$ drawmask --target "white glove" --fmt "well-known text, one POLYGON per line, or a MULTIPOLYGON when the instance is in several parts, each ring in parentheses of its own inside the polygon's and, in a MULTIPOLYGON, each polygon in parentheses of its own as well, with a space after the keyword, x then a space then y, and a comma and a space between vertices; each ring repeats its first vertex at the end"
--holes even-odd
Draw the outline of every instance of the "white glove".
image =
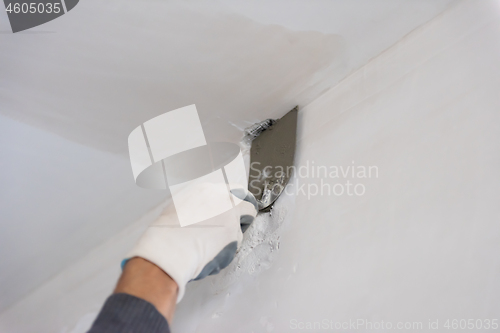
MULTIPOLYGON (((157 220, 149 226, 133 249, 127 256, 122 265, 129 259, 136 257, 141 257, 155 264, 170 276, 177 284, 179 288, 177 303, 181 300, 184 294, 186 285, 189 281, 201 279, 209 275, 216 274, 231 262, 243 238, 242 229, 249 225, 257 214, 257 202, 251 193, 243 189, 234 189, 229 193, 225 184, 224 186, 205 183, 184 189, 184 198, 189 198, 193 194, 206 196, 213 203, 214 199, 227 200, 228 196, 233 196, 233 202, 240 202, 235 207, 221 214, 199 223, 181 227, 173 203, 168 205, 157 220)), ((194 208, 210 211, 211 207, 203 207, 203 202, 194 208)), ((187 202, 176 202, 177 208, 187 202)))

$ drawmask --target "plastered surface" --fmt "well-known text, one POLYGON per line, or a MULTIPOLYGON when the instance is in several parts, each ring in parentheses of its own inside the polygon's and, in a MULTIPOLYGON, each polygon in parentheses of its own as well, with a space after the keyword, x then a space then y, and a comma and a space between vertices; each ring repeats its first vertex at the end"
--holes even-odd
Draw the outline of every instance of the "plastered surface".
POLYGON ((255 247, 253 252, 262 261, 246 259, 260 269, 254 270, 252 265, 241 274, 238 283, 228 284, 224 290, 219 287, 233 271, 192 286, 184 302, 180 304, 173 329, 184 332, 246 332, 341 331, 371 332, 374 325, 411 325, 402 331, 418 332, 446 331, 446 320, 497 318, 500 308, 499 268, 500 232, 498 199, 500 155, 498 82, 500 46, 500 8, 497 2, 471 2, 461 4, 412 34, 303 109, 300 114, 297 166, 311 165, 344 168, 356 166, 356 173, 346 172, 346 177, 312 176, 311 168, 299 170, 295 185, 294 198, 286 196, 278 200, 276 210, 294 208, 286 213, 284 222, 269 220, 276 228, 279 239, 279 251, 273 242, 255 247), (365 189, 364 195, 312 194, 322 181, 327 184, 362 184, 365 189), (377 166, 377 171, 368 176, 358 172, 360 166, 377 166))
MULTIPOLYGON (((165 194, 137 192, 129 175, 125 138, 137 124, 167 110, 196 102, 204 112, 202 122, 209 138, 238 142, 243 127, 268 117, 278 117, 296 104, 305 105, 300 114, 296 165, 300 167, 312 163, 329 166, 377 165, 378 177, 351 180, 366 187, 364 196, 309 196, 301 191, 282 197, 271 217, 260 216, 234 264, 222 274, 189 286, 186 298, 179 306, 173 329, 182 332, 288 332, 294 322, 363 319, 394 321, 414 321, 463 316, 488 318, 498 312, 498 215, 498 98, 498 3, 464 1, 406 37, 358 70, 365 62, 351 63, 350 54, 360 47, 370 58, 378 54, 364 39, 347 38, 346 30, 305 32, 296 27, 271 25, 262 18, 234 17, 234 13, 169 6, 173 20, 148 14, 161 12, 158 7, 133 8, 133 2, 110 3, 108 10, 95 14, 96 3, 86 1, 75 8, 68 32, 25 34, 21 43, 2 33, 2 82, 2 125, 11 130, 2 131, 8 169, 2 209, 10 223, 2 223, 2 276, 0 332, 84 332, 116 282, 121 258, 155 215, 155 207, 165 200, 165 194), (179 25, 187 35, 205 31, 202 40, 221 33, 228 34, 214 49, 189 38, 174 39, 179 25), (98 38, 104 31, 116 37, 110 43, 98 38), (235 60, 217 65, 222 53, 235 60), (30 168, 28 172, 14 173, 20 164, 30 168), (108 25, 110 15, 115 15, 115 25, 108 25), (170 35, 155 34, 156 28, 170 35), (37 58, 27 51, 37 49, 37 58), (177 57, 187 59, 182 67, 177 57)), ((394 42, 416 26, 401 24, 394 42)), ((298 187, 316 183, 319 178, 296 179, 298 187)), ((383 15, 378 23, 363 29, 376 29, 388 22, 383 15)))
POLYGON ((207 141, 238 142, 241 137, 240 129, 268 117, 279 117, 297 104, 305 105, 409 32, 441 12, 451 1, 410 1, 403 7, 396 1, 381 1, 376 8, 368 0, 349 6, 342 2, 317 1, 312 7, 303 2, 257 1, 251 4, 240 1, 187 2, 183 1, 87 1, 81 2, 66 16, 25 32, 11 34, 5 11, 0 11, 0 110, 2 131, 1 200, 0 249, 4 255, 0 256, 0 311, 5 310, 65 268, 139 218, 167 197, 169 193, 145 191, 136 188, 131 177, 127 146, 128 134, 141 123, 170 110, 193 104, 197 105, 207 141), (370 34, 359 34, 362 26, 370 34))

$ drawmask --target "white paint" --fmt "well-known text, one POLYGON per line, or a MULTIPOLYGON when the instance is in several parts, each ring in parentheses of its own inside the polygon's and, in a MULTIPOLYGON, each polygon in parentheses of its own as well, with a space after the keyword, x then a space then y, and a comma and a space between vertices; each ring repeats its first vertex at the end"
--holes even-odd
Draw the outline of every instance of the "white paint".
MULTIPOLYGON (((248 189, 248 175, 247 177, 248 171, 245 165, 245 160, 241 150, 240 151, 237 156, 230 162, 224 166, 224 171, 226 174, 228 180, 229 186, 231 190, 239 188, 248 189)), ((236 205, 243 201, 240 198, 234 197, 233 198, 235 205, 236 205)))
POLYGON ((120 264, 123 257, 144 231, 159 215, 164 208, 164 204, 155 207, 143 217, 120 231, 104 243, 97 246, 77 262, 67 266, 63 271, 52 278, 6 311, 0 315, 0 332, 63 332, 82 333, 88 330, 88 326, 82 327, 85 323, 89 324, 89 318, 98 312, 105 300, 113 289, 121 271, 120 264))
POLYGON ((180 184, 170 186, 171 194, 172 199, 175 205, 175 209, 179 223, 183 227, 207 220, 230 210, 234 207, 233 206, 223 174, 222 169, 217 169, 216 171, 190 181, 180 184), (206 184, 210 184, 217 188, 217 191, 227 192, 227 196, 222 199, 218 198, 214 195, 208 195, 209 191, 205 189, 206 184))
POLYGON ((143 126, 139 126, 132 131, 128 137, 128 143, 130 162, 135 182, 140 173, 146 169, 152 164, 152 160, 150 155, 142 127, 143 126))
POLYGON ((409 1, 391 0, 357 0, 353 1, 337 0, 276 0, 272 1, 262 0, 247 1, 243 0, 226 0, 222 3, 239 13, 264 24, 273 24, 285 27, 295 31, 318 31, 323 33, 341 35, 347 42, 347 63, 355 68, 360 64, 365 64, 376 55, 388 48, 406 34, 402 31, 408 32, 435 16, 436 10, 442 11, 450 2, 430 0, 409 1))
MULTIPOLYGON (((289 332, 295 324, 327 320, 339 323, 360 319, 376 322, 423 322, 423 331, 429 331, 428 320, 439 320, 441 332, 447 319, 497 318, 500 308, 499 266, 500 234, 499 215, 500 117, 499 108, 500 8, 498 2, 469 2, 463 3, 415 32, 355 73, 301 111, 297 160, 298 167, 315 160, 316 165, 350 166, 354 160, 357 165, 378 165, 379 177, 362 179, 366 189, 365 196, 316 196, 309 199, 301 193, 295 197, 293 214, 287 215, 281 234, 281 246, 268 268, 255 275, 243 274, 237 282, 215 291, 213 285, 223 282, 224 276, 193 284, 179 307, 173 327, 178 332, 289 332)), ((319 179, 298 179, 305 185, 315 183, 319 179)), ((285 197, 278 202, 278 210, 291 198, 285 197)), ((359 332, 372 331, 361 326, 359 332)))
MULTIPOLYGON (((365 318, 392 320, 415 320, 447 316, 490 317, 498 313, 497 261, 498 245, 498 194, 498 118, 498 5, 492 1, 464 2, 411 34, 357 72, 348 75, 409 32, 441 11, 449 1, 407 1, 405 6, 384 0, 375 10, 368 3, 334 2, 331 7, 338 19, 296 9, 303 5, 290 5, 290 21, 313 14, 324 28, 284 22, 285 10, 272 19, 260 9, 234 9, 250 18, 235 13, 226 4, 203 6, 176 3, 120 1, 82 1, 72 12, 37 29, 56 33, 1 34, 0 73, 0 105, 2 134, 2 215, 0 272, 1 332, 61 332, 81 329, 112 289, 119 272, 119 262, 156 211, 135 224, 130 224, 165 198, 165 194, 143 190, 134 186, 127 154, 127 135, 139 124, 169 110, 196 102, 207 140, 238 142, 243 127, 268 117, 277 117, 295 106, 313 102, 301 111, 297 165, 313 160, 318 164, 350 165, 352 159, 358 164, 379 165, 380 178, 367 180, 364 197, 295 197, 282 197, 273 220, 259 219, 252 237, 236 261, 242 267, 191 285, 172 326, 179 332, 287 331, 291 318, 307 320, 365 318), (319 94, 344 79, 317 100, 319 94), (351 13, 364 13, 357 22, 351 13)), ((5 20, 2 16, 0 30, 7 30, 5 20)))
POLYGON ((190 105, 175 110, 169 111, 161 115, 149 120, 144 123, 145 133, 147 136, 154 162, 157 162, 163 159, 181 152, 205 145, 207 144, 205 137, 195 105, 190 105))
POLYGON ((0 116, 0 150, 2 154, 0 204, 1 215, 0 250, 0 305, 3 310, 27 292, 32 291, 42 282, 51 278, 62 268, 75 262, 90 250, 138 219, 147 211, 165 199, 166 194, 158 191, 149 191, 135 186, 131 172, 130 163, 126 157, 100 151, 74 143, 55 135, 0 116))

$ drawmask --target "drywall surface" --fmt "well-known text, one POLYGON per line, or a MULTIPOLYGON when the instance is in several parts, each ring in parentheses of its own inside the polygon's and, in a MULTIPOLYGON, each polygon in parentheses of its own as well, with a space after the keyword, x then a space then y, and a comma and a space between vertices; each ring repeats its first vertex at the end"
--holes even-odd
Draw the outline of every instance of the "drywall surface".
POLYGON ((130 163, 126 157, 97 150, 67 140, 58 136, 0 115, 0 150, 2 154, 0 184, 0 208, 1 214, 0 255, 0 308, 4 309, 25 293, 33 290, 43 281, 47 280, 61 270, 61 264, 70 264, 87 252, 141 217, 149 210, 165 200, 166 193, 159 191, 148 191, 136 186, 131 175, 130 163))
POLYGON ((63 17, 33 29, 15 34, 10 33, 6 12, 0 10, 0 115, 2 160, 0 178, 2 188, 0 236, 0 311, 5 310, 47 280, 137 219, 165 198, 167 194, 143 191, 134 185, 127 154, 127 136, 136 126, 164 112, 195 103, 198 108, 207 140, 237 142, 241 135, 241 128, 268 117, 278 117, 296 105, 305 105, 409 32, 444 10, 451 0, 421 1, 378 0, 375 9, 372 2, 321 1, 277 2, 189 1, 85 0, 63 17), (285 19, 296 18, 293 26, 285 19))
POLYGON ((120 0, 106 1, 88 0, 82 2, 69 15, 23 33, 7 34, 8 24, 5 11, 0 22, 2 49, 0 56, 2 114, 54 132, 71 140, 103 150, 127 154, 124 138, 140 123, 169 110, 192 104, 197 104, 208 140, 239 140, 241 132, 230 123, 245 127, 265 117, 277 117, 298 104, 305 105, 353 71, 412 31, 444 10, 452 0, 417 0, 401 2, 397 0, 363 1, 353 3, 342 1, 245 1, 168 1, 152 1, 120 0), (291 25, 281 19, 285 16, 301 25, 291 25))
POLYGON ((83 333, 87 331, 105 300, 113 289, 121 272, 120 263, 123 258, 123 254, 130 250, 131 244, 134 244, 149 224, 157 218, 166 203, 166 201, 152 209, 141 218, 135 221, 102 244, 97 246, 80 260, 72 264, 21 300, 0 315, 0 332, 34 332, 83 333))
MULTIPOLYGON (((447 319, 495 319, 500 312, 499 261, 500 245, 499 203, 500 135, 500 101, 497 96, 500 86, 500 5, 495 1, 465 1, 417 30, 300 111, 296 164, 299 168, 293 186, 279 199, 272 216, 261 215, 246 235, 243 249, 231 266, 218 275, 189 284, 185 298, 180 304, 172 326, 174 332, 268 332, 321 331, 325 329, 304 329, 310 325, 348 325, 343 331, 371 332, 369 325, 411 325, 403 331, 429 331, 429 320, 443 331, 447 319)), ((0 332, 84 332, 96 314, 119 272, 115 264, 124 248, 129 247, 158 210, 148 215, 60 274, 0 316, 0 332)))
MULTIPOLYGON (((500 312, 500 226, 499 222, 500 154, 500 79, 500 4, 495 1, 472 1, 462 3, 413 33, 300 111, 297 159, 298 176, 293 194, 293 212, 286 215, 281 226, 280 245, 271 260, 264 256, 260 271, 247 270, 237 282, 220 287, 223 276, 193 284, 180 305, 172 327, 178 332, 260 332, 333 331, 371 332, 376 327, 383 331, 403 325, 403 331, 445 331, 446 319, 497 319, 500 312), (319 166, 327 166, 327 175, 319 166)), ((290 196, 278 201, 276 209, 289 207, 290 196)), ((262 244, 257 250, 274 245, 262 244)))

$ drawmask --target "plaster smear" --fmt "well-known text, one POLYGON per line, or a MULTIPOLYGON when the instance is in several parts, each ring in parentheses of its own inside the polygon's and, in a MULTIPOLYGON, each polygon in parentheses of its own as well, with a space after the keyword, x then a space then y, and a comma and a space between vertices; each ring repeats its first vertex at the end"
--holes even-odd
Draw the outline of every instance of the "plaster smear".
POLYGON ((207 140, 238 142, 241 132, 229 123, 244 127, 264 117, 275 117, 285 109, 311 101, 332 84, 332 77, 339 80, 349 73, 346 41, 340 35, 315 31, 293 31, 282 26, 258 23, 217 3, 207 6, 200 3, 149 1, 143 2, 114 0, 105 3, 94 0, 79 3, 78 8, 64 24, 55 20, 46 24, 43 29, 54 29, 58 33, 25 35, 21 38, 1 37, 3 49, 10 51, 0 53, 0 84, 1 114, 49 131, 75 142, 103 151, 128 156, 126 138, 137 125, 160 114, 187 105, 196 104, 207 140), (27 51, 37 49, 36 55, 27 51))
MULTIPOLYGON (((113 0, 109 1, 85 0, 65 16, 29 31, 11 34, 6 12, 0 11, 0 74, 0 112, 9 128, 4 156, 9 172, 4 172, 0 181, 6 197, 3 201, 4 223, 0 232, 4 240, 0 242, 10 256, 4 256, 0 281, 0 312, 12 306, 24 296, 29 297, 53 276, 61 273, 104 241, 109 239, 165 198, 166 194, 144 191, 136 187, 131 177, 126 138, 137 125, 167 111, 196 103, 208 141, 238 142, 241 136, 241 128, 266 117, 276 118, 296 105, 305 105, 342 79, 410 31, 441 11, 446 0, 404 2, 404 6, 387 0, 374 6, 369 2, 287 2, 286 7, 281 1, 249 2, 222 1, 210 2, 113 0), (9 117, 34 127, 12 126, 9 117)), ((50 325, 50 320, 40 314, 35 326, 50 325)), ((25 317, 23 310, 9 312, 25 317)))
MULTIPOLYGON (((199 281, 194 281, 188 284, 186 295, 179 305, 173 325, 173 331, 192 332, 197 332, 199 327, 206 329, 212 323, 202 322, 215 320, 223 317, 226 309, 230 307, 231 301, 235 300, 234 296, 245 290, 246 280, 254 279, 262 272, 270 268, 280 248, 281 236, 287 225, 288 217, 292 216, 295 198, 294 196, 289 196, 283 193, 269 212, 259 213, 245 233, 242 243, 230 265, 218 274, 199 281), (194 309, 200 311, 199 315, 192 314, 194 309)), ((240 142, 240 146, 248 175, 250 159, 251 137, 245 136, 240 142)), ((289 186, 295 186, 292 177, 289 186)))
POLYGON ((214 279, 212 283, 216 289, 216 293, 222 292, 239 278, 243 274, 258 274, 261 270, 269 268, 273 260, 275 253, 280 247, 280 235, 290 208, 286 205, 275 205, 269 213, 260 213, 253 222, 244 234, 244 238, 242 244, 233 261, 227 268, 220 273, 218 278, 214 279))
MULTIPOLYGON (((254 285, 257 278, 265 271, 271 268, 280 250, 281 236, 288 225, 289 219, 293 214, 295 197, 282 194, 269 213, 260 213, 244 234, 242 244, 231 264, 218 274, 199 281, 195 281, 188 284, 185 297, 178 306, 172 326, 172 330, 176 332, 205 332, 218 326, 221 320, 225 320, 226 314, 232 307, 233 302, 241 302, 239 295, 245 292, 248 285, 254 285)), ((269 328, 266 321, 263 326, 266 330, 269 328)))
MULTIPOLYGON (((275 203, 270 212, 263 213, 259 213, 245 233, 240 249, 238 250, 234 259, 228 267, 220 273, 218 277, 211 282, 215 289, 215 293, 217 294, 225 290, 243 274, 257 274, 263 269, 269 268, 274 257, 275 251, 279 250, 281 230, 289 210, 291 206, 275 203)), ((245 165, 248 178, 250 163, 250 151, 253 138, 246 134, 240 142, 240 146, 245 165)), ((251 126, 243 131, 247 133, 251 126)))

